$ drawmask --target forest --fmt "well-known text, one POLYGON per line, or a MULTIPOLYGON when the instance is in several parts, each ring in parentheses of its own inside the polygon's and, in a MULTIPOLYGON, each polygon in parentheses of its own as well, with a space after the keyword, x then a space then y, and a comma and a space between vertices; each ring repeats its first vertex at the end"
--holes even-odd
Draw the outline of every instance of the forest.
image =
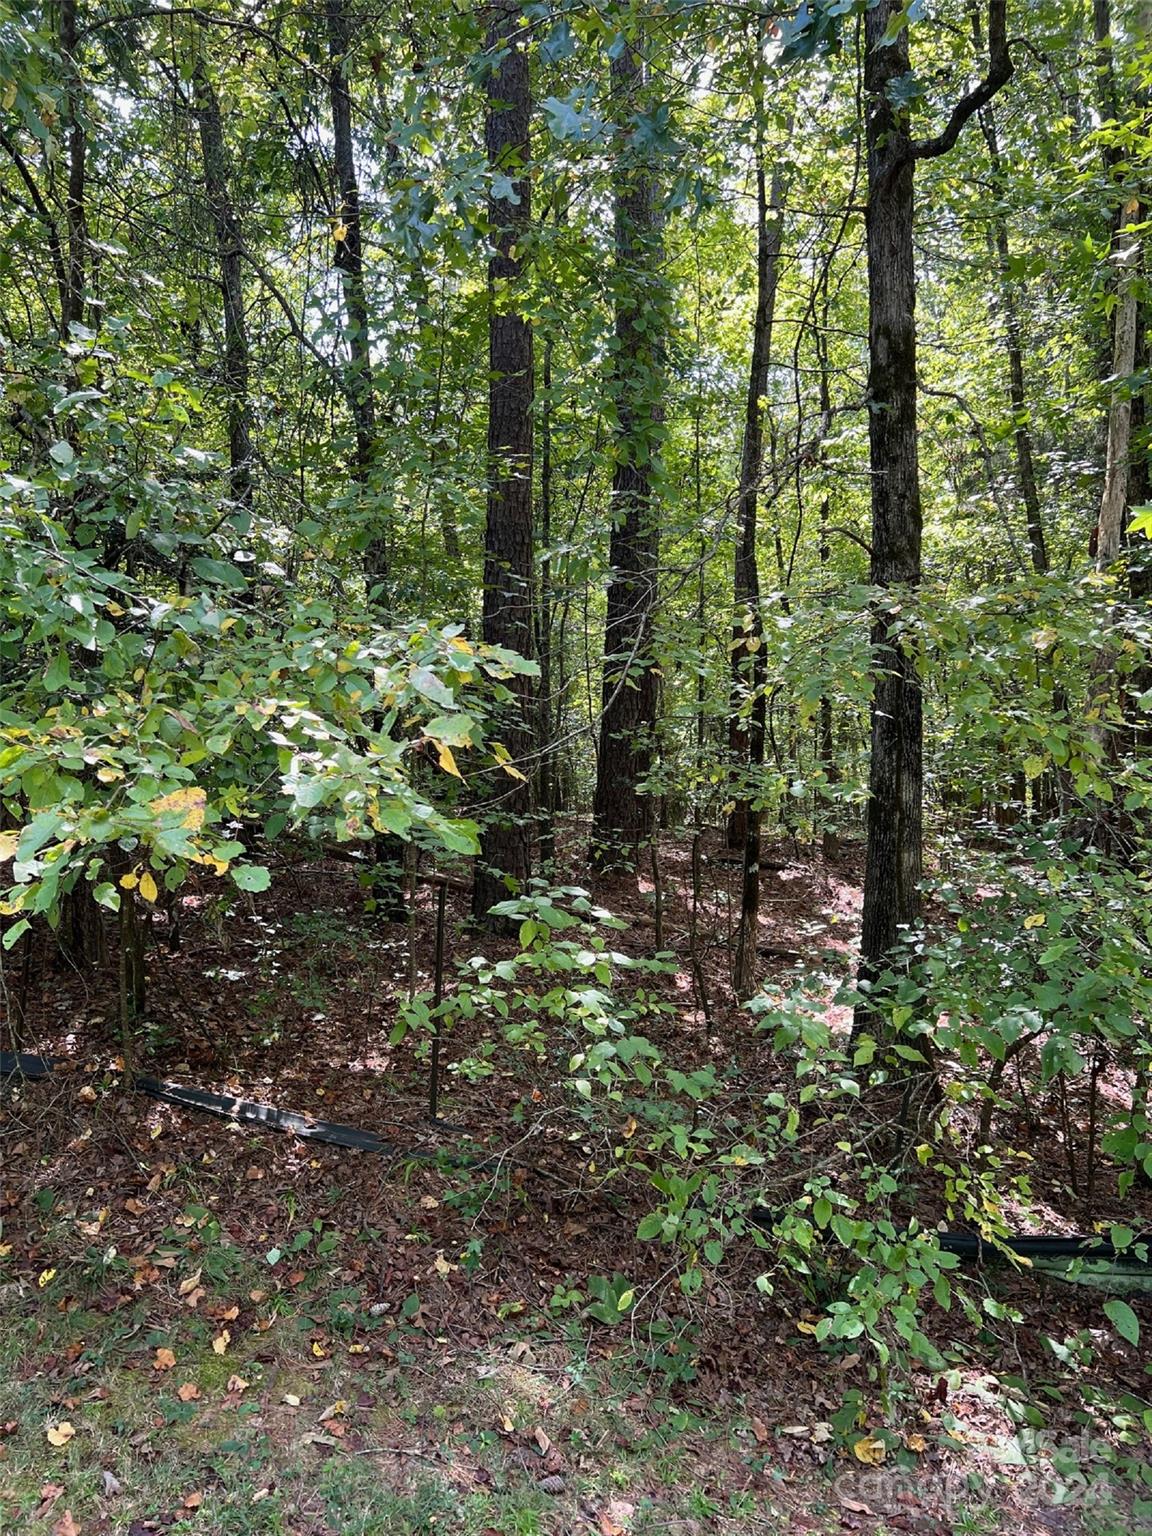
POLYGON ((0 1530, 40 1536, 575 1536, 771 1532, 1152 1532, 1152 377, 1149 373, 1152 0, 597 0, 427 0, 0 0, 0 1530))

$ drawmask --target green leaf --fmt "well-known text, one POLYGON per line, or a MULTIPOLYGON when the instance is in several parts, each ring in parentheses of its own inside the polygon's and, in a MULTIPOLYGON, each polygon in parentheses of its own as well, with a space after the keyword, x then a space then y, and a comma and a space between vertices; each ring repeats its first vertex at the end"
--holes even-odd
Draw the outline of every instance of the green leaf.
POLYGON ((75 457, 74 451, 70 444, 63 439, 54 443, 49 449, 49 454, 56 464, 65 467, 71 464, 75 457))
POLYGON ((190 562, 191 569, 207 583, 227 587, 233 590, 242 590, 248 585, 243 574, 235 565, 199 556, 190 562))
POLYGON ((1138 1346, 1140 1334, 1139 1320, 1131 1307, 1125 1301, 1114 1298, 1105 1303, 1103 1310, 1120 1335, 1134 1347, 1138 1346))
POLYGON ((269 888, 271 881, 270 871, 265 867, 257 865, 243 865, 230 869, 231 877, 240 890, 248 892, 261 892, 269 888))

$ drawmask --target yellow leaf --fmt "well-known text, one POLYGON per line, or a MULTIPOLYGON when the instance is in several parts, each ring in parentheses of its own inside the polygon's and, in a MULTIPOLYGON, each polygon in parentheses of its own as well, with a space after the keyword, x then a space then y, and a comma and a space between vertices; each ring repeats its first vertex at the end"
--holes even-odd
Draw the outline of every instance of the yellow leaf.
POLYGON ((124 774, 120 771, 106 766, 98 769, 96 775, 98 782, 105 784, 112 784, 124 778, 124 774))
POLYGON ((927 1442, 924 1436, 917 1431, 906 1436, 905 1443, 908 1449, 916 1453, 923 1453, 927 1448, 927 1442))
POLYGON ((437 743, 440 767, 446 772, 458 778, 462 778, 451 749, 443 743, 437 743))
POLYGON ((333 239, 337 242, 342 242, 347 238, 348 228, 345 223, 338 223, 333 230, 333 239))
POLYGON ((156 883, 150 872, 145 871, 140 880, 139 885, 140 893, 144 900, 151 904, 155 902, 159 893, 156 883))
POLYGON ((797 1330, 808 1335, 814 1335, 816 1332, 816 1324, 802 1320, 797 1322, 797 1330))
POLYGON ((42 1290, 50 1283, 57 1273, 56 1269, 54 1268, 47 1268, 41 1272, 38 1278, 38 1285, 42 1290))
POLYGON ((181 816, 180 825, 193 831, 200 830, 204 822, 207 796, 204 789, 197 786, 191 786, 154 799, 150 804, 150 809, 159 815, 178 812, 181 816))
POLYGON ((875 1436, 867 1436, 855 1442, 852 1448, 854 1456, 865 1465, 878 1465, 885 1460, 887 1452, 885 1444, 875 1436))
POLYGON ((134 871, 121 877, 119 883, 122 888, 127 890, 131 890, 135 889, 139 882, 139 875, 134 871))
POLYGON ((1043 927, 1046 923, 1046 915, 1043 913, 1032 913, 1027 916, 1024 921, 1024 928, 1029 930, 1043 927))
POLYGON ((76 1432, 71 1422, 63 1421, 54 1426, 49 1426, 46 1430, 46 1435, 50 1444, 58 1448, 65 1446, 74 1436, 76 1432))
POLYGON ((218 1355, 223 1355, 226 1351, 231 1339, 231 1335, 229 1330, 225 1328, 213 1339, 212 1346, 214 1352, 218 1355))
POLYGON ((13 857, 16 851, 19 838, 19 834, 15 832, 2 832, 0 836, 0 863, 4 862, 13 857))

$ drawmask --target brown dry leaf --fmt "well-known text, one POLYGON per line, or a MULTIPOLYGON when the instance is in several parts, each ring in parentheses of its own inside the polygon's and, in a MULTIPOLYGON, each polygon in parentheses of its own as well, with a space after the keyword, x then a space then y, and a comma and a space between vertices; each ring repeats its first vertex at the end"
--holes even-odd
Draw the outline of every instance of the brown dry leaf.
POLYGON ((66 1509, 63 1514, 52 1526, 53 1536, 80 1536, 81 1526, 74 1518, 71 1511, 66 1509))
POLYGON ((750 1419, 750 1426, 757 1443, 763 1445, 769 1440, 769 1430, 762 1420, 755 1416, 750 1419))
POLYGON ((601 1536, 625 1536, 631 1519, 634 1513, 634 1506, 625 1500, 612 1499, 598 1517, 601 1536))
POLYGON ((81 1102, 89 1104, 96 1102, 97 1096, 96 1090, 89 1084, 86 1084, 79 1089, 77 1096, 81 1102))
POLYGON ((256 1289, 249 1292, 249 1299, 256 1304, 260 1304, 266 1299, 268 1294, 265 1290, 256 1289))
POLYGON ((242 1392, 248 1388, 250 1382, 237 1374, 233 1374, 228 1378, 227 1387, 228 1392, 242 1392))
POLYGON ((540 1426, 536 1426, 533 1431, 533 1437, 541 1455, 547 1455, 553 1445, 546 1433, 540 1426))
POLYGON ((178 1293, 181 1297, 185 1297, 192 1293, 199 1285, 202 1273, 202 1269, 197 1269, 193 1274, 185 1278, 178 1286, 178 1293))
POLYGON ((156 1349, 153 1364, 153 1369, 161 1372, 173 1369, 176 1363, 176 1358, 174 1353, 170 1348, 160 1347, 156 1349))
POLYGON ((46 1430, 47 1439, 52 1446, 59 1448, 66 1446, 76 1434, 75 1426, 69 1421, 62 1421, 55 1425, 48 1426, 46 1430))
POLYGON ((193 1491, 184 1496, 183 1501, 183 1507, 190 1509, 197 1509, 202 1505, 204 1498, 203 1492, 199 1491, 193 1491))
POLYGON ((238 1305, 233 1305, 218 1314, 221 1321, 231 1321, 236 1320, 239 1316, 239 1309, 238 1305))
POLYGON ((857 1460, 867 1465, 878 1465, 886 1459, 887 1449, 883 1441, 874 1436, 866 1436, 853 1443, 852 1450, 857 1460))
POLYGON ((212 1346, 214 1353, 222 1356, 226 1351, 231 1340, 230 1330, 225 1328, 212 1340, 212 1346))
POLYGON ((142 1202, 137 1199, 130 1197, 124 1201, 124 1209, 132 1215, 139 1216, 145 1213, 146 1208, 142 1202))
POLYGON ((850 1512, 871 1516, 874 1512, 868 1505, 859 1501, 846 1497, 842 1497, 840 1501, 843 1508, 850 1512))
POLYGON ((183 1402, 187 1403, 200 1399, 201 1395, 201 1389, 195 1384, 191 1382, 185 1382, 178 1388, 177 1393, 178 1398, 183 1402))
POLYGON ((924 1436, 917 1432, 906 1435, 905 1444, 908 1449, 916 1453, 923 1453, 927 1448, 927 1442, 924 1436))
POLYGON ((40 1488, 40 1495, 41 1503, 34 1513, 34 1519, 42 1519, 46 1517, 54 1503, 65 1491, 63 1486, 48 1482, 40 1488))

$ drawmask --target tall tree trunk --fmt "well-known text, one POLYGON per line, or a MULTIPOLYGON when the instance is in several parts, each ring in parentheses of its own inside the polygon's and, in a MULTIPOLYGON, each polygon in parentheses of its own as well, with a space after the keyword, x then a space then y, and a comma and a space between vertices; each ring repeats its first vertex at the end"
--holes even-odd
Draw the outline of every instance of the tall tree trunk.
MULTIPOLYGON (((1008 390, 1013 422, 1013 441, 1017 487, 1026 517, 1026 529, 1032 566, 1035 573, 1044 574, 1050 569, 1035 469, 1029 408, 1025 381, 1021 319, 1017 288, 1011 273, 1008 222, 1002 203, 1006 182, 994 109, 989 105, 980 113, 980 124, 988 153, 995 203, 992 218, 991 240, 995 261, 999 302, 1008 367, 1008 390)), ((973 30, 979 46, 982 30, 976 10, 973 30)))
MULTIPOLYGON (((600 719, 591 856, 597 867, 634 870, 652 829, 652 799, 640 790, 652 766, 660 683, 652 659, 653 615, 658 593, 659 530, 653 482, 662 424, 663 316, 660 295, 661 222, 652 171, 633 133, 622 137, 615 179, 615 344, 611 388, 616 412, 615 457, 611 501, 612 523, 600 719)), ((644 82, 641 60, 629 44, 611 62, 613 93, 621 113, 634 104, 644 82)))
MULTIPOLYGON (((875 682, 871 718, 870 794, 867 811, 867 851, 859 979, 866 989, 876 982, 901 935, 918 924, 921 908, 923 760, 923 701, 912 640, 901 632, 906 622, 900 595, 920 585, 923 524, 918 465, 914 227, 916 162, 948 153, 968 120, 991 101, 1012 74, 1007 34, 1007 0, 988 0, 988 69, 984 79, 955 104, 942 132, 928 140, 912 141, 897 83, 910 74, 909 17, 900 0, 880 0, 865 13, 864 76, 868 194, 866 225, 869 290, 869 431, 872 505, 871 582, 878 590, 872 636, 875 682)), ((867 1000, 857 1012, 856 1028, 864 1026, 874 1011, 867 1000)))
POLYGON ((61 334, 66 336, 71 322, 84 322, 87 258, 89 246, 86 211, 87 138, 80 116, 80 91, 78 61, 77 10, 76 0, 60 0, 59 41, 64 74, 64 114, 68 148, 68 178, 66 198, 67 251, 67 282, 62 294, 61 334))
POLYGON ((914 246, 914 170, 905 115, 893 104, 889 88, 911 70, 906 27, 890 45, 881 41, 900 6, 899 0, 882 0, 865 14, 866 145, 869 194, 866 223, 869 290, 869 370, 868 381, 872 527, 871 582, 879 591, 872 635, 875 685, 871 716, 871 754, 860 980, 874 983, 901 933, 919 921, 922 848, 922 695, 910 640, 901 635, 904 589, 918 587, 921 575, 922 513, 918 462, 914 246))
MULTIPOLYGON (((765 176, 761 105, 757 101, 756 187, 757 217, 756 302, 742 444, 738 501, 738 538, 734 571, 735 621, 733 639, 732 703, 735 710, 744 694, 752 697, 741 735, 748 775, 753 781, 764 764, 767 686, 757 547, 758 497, 763 457, 764 421, 783 224, 781 177, 774 171, 770 201, 765 176)), ((732 814, 743 830, 741 900, 732 985, 737 999, 749 999, 756 987, 762 814, 753 783, 732 814)))
POLYGON ((539 853, 542 864, 551 863, 555 856, 556 779, 554 707, 553 698, 553 609, 551 589, 552 571, 551 553, 553 486, 553 342, 550 336, 545 343, 542 370, 543 398, 541 416, 540 529, 542 550, 537 608, 537 651, 540 669, 538 706, 539 766, 537 781, 537 797, 540 820, 539 853))
POLYGON ((219 100, 202 59, 197 61, 192 82, 194 104, 199 126, 206 198, 213 228, 219 266, 224 328, 224 377, 229 445, 230 493, 239 508, 250 514, 252 499, 252 449, 250 432, 249 347, 246 327, 242 273, 242 231, 230 192, 228 159, 225 145, 219 100))
MULTIPOLYGON (((353 476, 363 491, 367 491, 376 455, 376 402, 367 293, 364 266, 361 209, 352 131, 352 100, 348 80, 349 56, 352 44, 352 20, 348 0, 326 0, 325 8, 329 54, 329 92, 335 168, 340 202, 336 212, 335 263, 341 275, 348 357, 346 390, 352 415, 355 440, 353 476)), ((389 564, 387 541, 380 529, 373 526, 365 554, 365 579, 377 605, 388 609, 389 564)))
MULTIPOLYGON (((520 306, 524 245, 530 223, 530 85, 528 56, 520 36, 520 7, 512 0, 499 0, 489 11, 488 52, 497 60, 488 77, 488 104, 485 134, 489 165, 494 177, 504 178, 505 195, 489 197, 489 213, 494 249, 488 265, 489 337, 488 489, 482 623, 484 640, 531 657, 534 650, 533 571, 533 335, 520 306)), ((482 837, 473 890, 473 916, 485 920, 493 904, 507 897, 510 885, 523 886, 530 874, 532 839, 532 776, 525 769, 532 738, 534 700, 531 679, 521 677, 513 685, 516 698, 505 732, 516 774, 493 798, 482 837)))

